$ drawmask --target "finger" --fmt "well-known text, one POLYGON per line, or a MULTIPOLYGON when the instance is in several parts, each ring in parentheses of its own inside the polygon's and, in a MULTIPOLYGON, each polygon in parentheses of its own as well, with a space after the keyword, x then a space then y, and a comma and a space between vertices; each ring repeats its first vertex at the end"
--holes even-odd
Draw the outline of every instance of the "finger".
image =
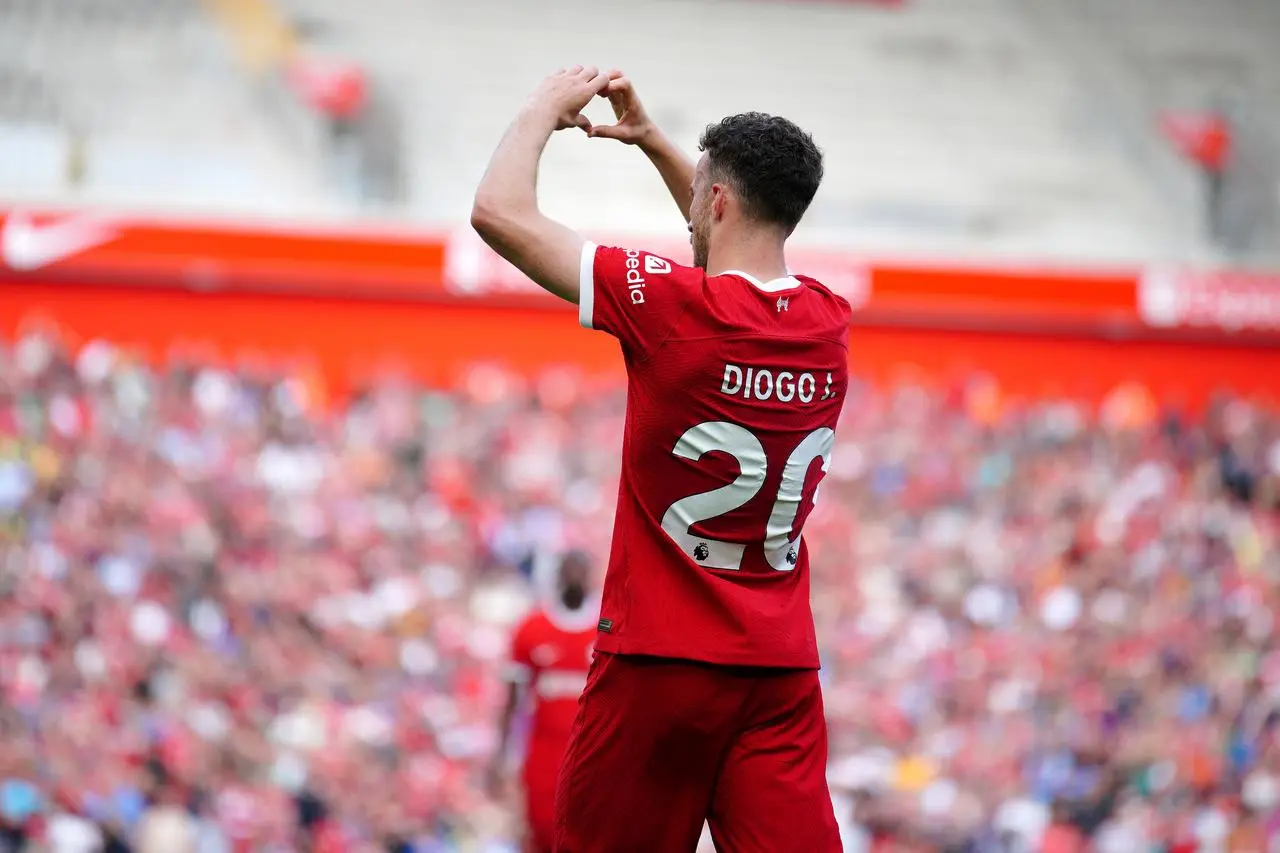
POLYGON ((613 69, 608 72, 608 76, 611 81, 619 79, 625 76, 623 72, 619 69, 613 69))
POLYGON ((591 133, 593 127, 590 121, 586 116, 580 114, 575 117, 575 122, 576 126, 589 134, 591 133))
POLYGON ((617 120, 621 122, 630 112, 634 102, 634 95, 631 89, 629 80, 623 78, 610 82, 608 87, 603 94, 608 100, 617 120))
POLYGON ((576 75, 580 74, 583 70, 583 66, 579 64, 571 67, 567 70, 567 75, 576 75))
POLYGON ((628 112, 636 99, 629 79, 624 77, 609 82, 606 89, 602 94, 609 100, 616 117, 620 119, 628 112))
POLYGON ((592 127, 588 134, 591 138, 621 139, 625 131, 617 125, 602 125, 592 127))
POLYGON ((595 66, 580 66, 576 66, 578 75, 582 77, 585 80, 590 80, 596 78, 599 74, 598 68, 595 66))
POLYGON ((607 73, 600 72, 598 68, 594 66, 587 66, 581 73, 581 78, 594 94, 598 94, 603 91, 608 84, 609 80, 607 73))
POLYGON ((597 95, 604 93, 609 84, 610 79, 607 73, 598 73, 589 80, 587 84, 593 93, 597 95))

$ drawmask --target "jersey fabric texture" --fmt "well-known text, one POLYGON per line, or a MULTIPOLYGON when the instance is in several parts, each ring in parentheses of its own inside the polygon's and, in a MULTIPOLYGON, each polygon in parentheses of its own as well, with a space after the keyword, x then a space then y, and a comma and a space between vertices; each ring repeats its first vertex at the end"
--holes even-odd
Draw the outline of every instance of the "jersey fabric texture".
POLYGON ((581 258, 579 320, 583 326, 613 334, 621 344, 629 377, 617 513, 596 645, 603 652, 677 658, 720 664, 789 668, 818 668, 818 656, 809 599, 809 554, 800 533, 830 459, 836 426, 847 388, 849 303, 813 279, 798 275, 765 283, 736 271, 713 276, 646 252, 586 244, 581 258))

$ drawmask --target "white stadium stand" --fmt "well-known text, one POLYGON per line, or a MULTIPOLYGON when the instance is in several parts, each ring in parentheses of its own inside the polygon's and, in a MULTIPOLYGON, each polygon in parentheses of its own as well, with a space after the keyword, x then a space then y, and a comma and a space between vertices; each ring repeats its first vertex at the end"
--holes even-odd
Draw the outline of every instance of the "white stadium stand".
MULTIPOLYGON (((461 223, 473 189, 507 121, 542 74, 573 61, 617 65, 629 72, 657 118, 692 152, 702 125, 730 112, 756 109, 784 114, 811 130, 828 155, 828 176, 801 238, 882 252, 1036 256, 1111 260, 1207 256, 1197 178, 1159 136, 1155 118, 1161 106, 1201 108, 1225 87, 1272 106, 1280 102, 1280 13, 1270 0, 910 0, 898 9, 835 2, 771 3, 760 0, 646 0, 531 2, 527 0, 275 0, 312 48, 360 60, 400 111, 408 199, 389 213, 425 223, 461 223)), ((87 120, 91 142, 117 173, 90 181, 97 191, 153 199, 310 216, 347 212, 342 201, 319 193, 315 156, 298 157, 234 67, 193 0, 0 0, 0 45, 25 42, 23 26, 42 34, 19 63, 0 58, 0 127, 15 103, 51 127, 87 120), (87 26, 65 23, 90 7, 122 12, 108 41, 86 45, 87 26)), ((618 146, 566 133, 552 141, 540 183, 548 210, 582 227, 602 231, 671 231, 675 213, 642 157, 618 146)), ((21 133, 0 131, 0 146, 37 146, 21 133)), ((603 121, 609 112, 602 102, 590 114, 603 121)))
POLYGON ((318 185, 271 121, 264 120, 265 109, 241 79, 221 31, 203 12, 197 0, 0 0, 0 191, 7 197, 63 196, 76 202, 233 212, 260 211, 284 216, 319 200, 318 185), (77 159, 83 165, 80 176, 70 180, 77 159))

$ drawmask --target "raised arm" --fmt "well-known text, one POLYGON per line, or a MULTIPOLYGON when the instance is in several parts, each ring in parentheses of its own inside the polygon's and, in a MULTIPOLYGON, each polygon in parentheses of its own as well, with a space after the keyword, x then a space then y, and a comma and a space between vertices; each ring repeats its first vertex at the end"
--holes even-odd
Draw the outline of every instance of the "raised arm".
POLYGON ((608 97, 618 122, 613 125, 592 127, 587 131, 591 137, 613 139, 639 147, 654 165, 685 220, 689 221, 695 164, 650 118, 639 99, 629 78, 617 70, 610 72, 608 85, 602 95, 608 97))
POLYGON ((539 161, 548 139, 557 130, 575 127, 590 131, 590 124, 580 111, 609 84, 609 77, 592 67, 575 66, 545 78, 505 133, 476 192, 470 222, 487 244, 544 289, 574 304, 579 302, 580 268, 585 239, 572 229, 545 216, 538 208, 536 186, 539 161))

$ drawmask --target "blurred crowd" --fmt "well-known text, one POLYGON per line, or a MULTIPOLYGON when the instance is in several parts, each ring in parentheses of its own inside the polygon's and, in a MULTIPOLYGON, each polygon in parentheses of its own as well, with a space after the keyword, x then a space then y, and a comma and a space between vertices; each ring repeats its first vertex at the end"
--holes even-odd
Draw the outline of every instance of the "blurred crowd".
MULTIPOLYGON (((341 406, 322 405, 304 376, 177 355, 158 368, 101 341, 70 352, 51 334, 31 333, 0 347, 0 852, 311 853, 515 851, 518 809, 487 797, 480 779, 494 747, 509 629, 536 597, 541 566, 566 547, 585 547, 603 563, 611 530, 624 405, 621 389, 589 389, 568 371, 529 382, 481 365, 448 390, 423 389, 391 376, 368 384, 341 406)), ((1103 403, 1009 399, 992 380, 973 375, 948 387, 852 388, 829 475, 808 525, 832 746, 831 778, 848 850, 996 853, 1241 853, 1280 850, 1280 652, 1275 641, 1280 608, 1280 422, 1276 412, 1228 396, 1194 417, 1164 408, 1139 385, 1117 388, 1103 403)))

